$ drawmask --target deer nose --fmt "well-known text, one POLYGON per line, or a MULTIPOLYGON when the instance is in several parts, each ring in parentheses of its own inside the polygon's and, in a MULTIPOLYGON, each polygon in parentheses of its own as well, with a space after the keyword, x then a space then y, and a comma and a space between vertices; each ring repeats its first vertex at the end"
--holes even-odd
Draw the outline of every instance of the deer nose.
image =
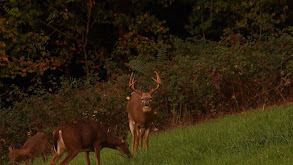
POLYGON ((134 156, 129 152, 127 155, 128 158, 132 158, 134 156))
POLYGON ((145 101, 144 104, 144 106, 149 106, 149 101, 145 101))

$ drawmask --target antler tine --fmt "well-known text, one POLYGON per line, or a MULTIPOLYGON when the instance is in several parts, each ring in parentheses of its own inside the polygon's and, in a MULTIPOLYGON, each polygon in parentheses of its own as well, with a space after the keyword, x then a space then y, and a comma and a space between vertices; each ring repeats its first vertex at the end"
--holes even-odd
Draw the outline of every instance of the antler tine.
POLYGON ((152 78, 156 83, 160 85, 161 84, 161 80, 158 73, 155 71, 154 71, 156 74, 157 79, 154 79, 152 76, 152 78))
POLYGON ((152 76, 152 78, 157 84, 156 88, 152 89, 149 93, 152 95, 160 86, 161 84, 161 80, 158 73, 155 71, 156 75, 157 80, 156 78, 155 80, 152 76))
POLYGON ((134 81, 133 71, 130 77, 129 86, 131 89, 133 87, 134 89, 134 84, 138 81, 134 81))
POLYGON ((141 92, 137 91, 134 87, 134 84, 138 81, 136 80, 134 81, 133 71, 130 77, 129 86, 130 89, 132 89, 132 91, 140 95, 141 95, 141 92))

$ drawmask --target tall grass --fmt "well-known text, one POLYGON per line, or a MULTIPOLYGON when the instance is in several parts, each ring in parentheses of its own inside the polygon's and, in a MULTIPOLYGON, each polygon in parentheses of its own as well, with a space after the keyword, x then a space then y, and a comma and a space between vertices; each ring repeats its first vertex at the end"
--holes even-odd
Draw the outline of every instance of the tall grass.
MULTIPOLYGON (((227 116, 223 118, 213 120, 199 125, 158 133, 150 134, 150 147, 148 152, 143 150, 135 154, 132 159, 127 159, 119 155, 118 151, 107 149, 103 149, 101 153, 101 164, 108 165, 127 164, 138 165, 176 165, 199 164, 255 164, 292 164, 293 160, 293 106, 291 105, 264 111, 256 110, 236 115, 227 116)), ((72 161, 71 165, 85 164, 82 153, 72 161)), ((95 159, 93 153, 91 157, 92 164, 95 164, 95 159)), ((35 164, 43 164, 39 159, 35 164)))

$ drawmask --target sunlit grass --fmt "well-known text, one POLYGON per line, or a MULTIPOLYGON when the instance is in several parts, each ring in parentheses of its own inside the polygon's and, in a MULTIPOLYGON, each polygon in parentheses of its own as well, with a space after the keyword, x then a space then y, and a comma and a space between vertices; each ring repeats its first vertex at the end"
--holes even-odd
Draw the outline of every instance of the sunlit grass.
MULTIPOLYGON (((176 165, 199 164, 242 164, 246 165, 257 164, 292 164, 293 160, 293 106, 287 106, 265 111, 256 110, 241 114, 228 116, 220 119, 216 119, 199 125, 158 133, 150 134, 150 148, 148 152, 143 150, 135 154, 133 158, 129 159, 120 156, 118 151, 107 149, 103 149, 101 153, 101 165, 116 165, 121 164, 130 165, 176 165)), ((85 164, 83 154, 79 154, 69 165, 76 165, 85 164)), ((93 152, 91 155, 91 164, 96 164, 93 152)), ((45 164, 40 160, 36 160, 33 164, 45 164)))

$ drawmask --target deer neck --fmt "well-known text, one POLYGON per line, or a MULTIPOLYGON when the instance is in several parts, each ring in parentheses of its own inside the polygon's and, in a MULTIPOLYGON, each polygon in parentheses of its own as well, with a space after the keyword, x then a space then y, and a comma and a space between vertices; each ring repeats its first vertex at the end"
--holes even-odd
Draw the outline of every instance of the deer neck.
POLYGON ((14 158, 18 156, 25 155, 27 155, 29 151, 28 149, 17 149, 15 150, 14 150, 12 154, 14 158))
POLYGON ((105 147, 115 149, 117 145, 121 144, 121 140, 113 136, 108 134, 106 138, 106 140, 103 145, 102 147, 105 147))
POLYGON ((142 112, 151 112, 152 110, 151 106, 143 106, 142 110, 144 111, 142 112))

